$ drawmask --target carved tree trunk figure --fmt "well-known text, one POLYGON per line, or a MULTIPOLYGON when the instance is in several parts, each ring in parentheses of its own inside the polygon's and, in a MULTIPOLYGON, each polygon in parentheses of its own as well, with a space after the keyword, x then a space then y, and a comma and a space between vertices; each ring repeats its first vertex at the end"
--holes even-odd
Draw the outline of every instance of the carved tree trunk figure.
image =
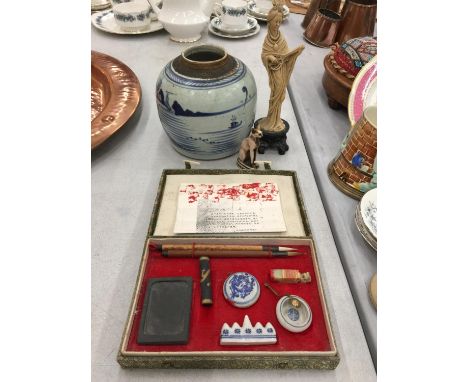
POLYGON ((269 79, 270 92, 269 108, 267 116, 260 121, 258 126, 262 131, 273 132, 280 132, 286 127, 280 117, 282 104, 285 98, 286 89, 297 58, 302 52, 304 48, 303 44, 290 52, 286 41, 279 30, 279 27, 283 20, 283 13, 282 11, 284 3, 282 0, 273 0, 273 7, 270 11, 267 18, 268 22, 268 32, 264 42, 261 55, 262 61, 268 73, 269 79))

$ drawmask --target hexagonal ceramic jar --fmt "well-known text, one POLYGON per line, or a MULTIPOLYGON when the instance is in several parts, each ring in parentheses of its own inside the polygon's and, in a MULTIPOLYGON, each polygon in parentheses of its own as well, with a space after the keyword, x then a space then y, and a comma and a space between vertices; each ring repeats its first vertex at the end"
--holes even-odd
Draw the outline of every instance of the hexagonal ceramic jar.
POLYGON ((243 62, 227 54, 223 48, 211 45, 201 45, 186 49, 182 54, 167 64, 159 76, 156 86, 156 100, 160 120, 175 149, 184 156, 204 160, 218 159, 232 155, 238 152, 242 140, 249 135, 255 116, 257 89, 251 72, 243 62))

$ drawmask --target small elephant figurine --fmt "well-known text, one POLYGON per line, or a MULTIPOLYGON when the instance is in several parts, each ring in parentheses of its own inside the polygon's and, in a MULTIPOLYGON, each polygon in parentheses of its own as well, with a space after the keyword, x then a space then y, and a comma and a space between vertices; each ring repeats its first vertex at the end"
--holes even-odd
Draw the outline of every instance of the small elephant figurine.
POLYGON ((246 138, 242 140, 239 152, 238 160, 249 167, 254 168, 256 167, 255 164, 257 148, 258 148, 260 140, 264 134, 258 129, 253 128, 251 131, 250 135, 246 138))

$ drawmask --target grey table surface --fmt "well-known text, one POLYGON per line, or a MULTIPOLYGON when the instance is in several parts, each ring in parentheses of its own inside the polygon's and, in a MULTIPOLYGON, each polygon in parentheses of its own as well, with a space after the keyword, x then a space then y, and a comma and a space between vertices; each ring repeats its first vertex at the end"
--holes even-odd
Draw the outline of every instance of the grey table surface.
MULTIPOLYGON (((377 362, 377 313, 369 298, 368 287, 371 277, 377 272, 377 258, 376 253, 365 241, 357 229, 354 220, 354 213, 359 202, 346 195, 337 189, 328 178, 327 167, 330 162, 337 154, 341 143, 350 127, 347 110, 343 109, 335 111, 328 107, 326 94, 322 85, 322 77, 324 72, 323 59, 331 50, 320 48, 307 43, 307 48, 297 63, 289 84, 290 94, 302 136, 332 230, 335 241, 356 305, 375 366, 377 362)), ((290 45, 296 45, 304 41, 302 37, 303 29, 298 22, 290 22, 289 28, 284 28, 283 32, 290 45)))
MULTIPOLYGON (((335 336, 341 360, 336 370, 330 371, 308 370, 195 370, 121 369, 116 360, 122 333, 125 325, 140 262, 142 249, 161 172, 164 168, 182 168, 184 158, 173 149, 159 122, 154 93, 156 80, 164 65, 191 44, 182 45, 170 41, 165 31, 136 36, 113 35, 92 28, 92 49, 111 55, 127 64, 138 76, 142 89, 141 108, 121 131, 96 150, 92 154, 92 355, 92 377, 94 381, 147 381, 151 380, 174 381, 236 381, 244 379, 267 382, 284 380, 293 381, 376 381, 376 373, 362 327, 336 246, 302 136, 289 97, 284 102, 282 116, 292 125, 287 139, 291 150, 283 157, 269 150, 262 158, 273 161, 273 168, 297 171, 316 247, 335 336)), ((269 93, 267 74, 260 61, 260 50, 267 28, 263 25, 258 36, 243 40, 230 40, 218 38, 205 31, 198 43, 212 43, 224 46, 228 52, 245 62, 255 76, 258 91, 257 116, 266 115, 269 93)), ((202 162, 200 168, 236 168, 234 156, 220 160, 202 162)), ((283 32, 301 22, 302 16, 291 15, 282 27, 283 32)), ((324 113, 335 119, 335 114, 324 104, 314 109, 316 114, 324 113)), ((312 47, 308 46, 298 62, 307 60, 312 47)), ((318 77, 321 69, 315 62, 311 68, 318 77)))

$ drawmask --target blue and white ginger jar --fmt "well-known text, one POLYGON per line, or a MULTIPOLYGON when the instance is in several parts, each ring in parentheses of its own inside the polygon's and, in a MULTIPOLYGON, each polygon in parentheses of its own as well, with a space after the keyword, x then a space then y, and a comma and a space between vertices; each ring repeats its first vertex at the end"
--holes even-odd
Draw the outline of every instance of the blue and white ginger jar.
POLYGON ((159 76, 156 86, 156 99, 159 116, 163 127, 175 149, 184 156, 204 160, 218 159, 238 153, 242 139, 248 136, 253 125, 255 117, 257 90, 255 81, 251 72, 243 62, 227 54, 223 48, 211 45, 201 45, 186 49, 182 54, 167 64, 159 76))

